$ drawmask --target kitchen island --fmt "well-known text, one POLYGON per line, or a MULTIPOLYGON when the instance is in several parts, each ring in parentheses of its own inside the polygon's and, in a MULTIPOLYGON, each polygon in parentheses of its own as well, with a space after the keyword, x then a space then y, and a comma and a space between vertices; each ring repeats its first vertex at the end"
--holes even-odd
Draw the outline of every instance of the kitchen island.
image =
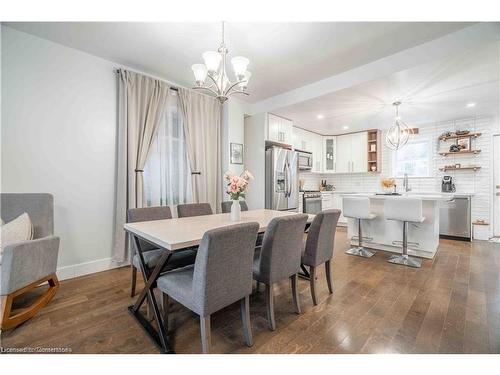
MULTIPOLYGON (((405 194, 397 196, 389 195, 381 195, 357 193, 359 194, 344 194, 343 197, 349 196, 366 197, 370 198, 371 208, 371 212, 378 216, 371 220, 362 220, 363 247, 387 251, 394 253, 402 253, 402 244, 403 227, 402 222, 385 219, 384 213, 384 203, 389 199, 393 199, 418 198, 422 199, 422 213, 425 218, 424 222, 416 224, 411 222, 408 226, 408 254, 419 257, 433 259, 439 245, 439 202, 452 199, 454 195, 446 194, 405 194)), ((358 231, 358 220, 352 219, 348 219, 347 231, 352 245, 356 246, 358 243, 357 237, 358 231)))

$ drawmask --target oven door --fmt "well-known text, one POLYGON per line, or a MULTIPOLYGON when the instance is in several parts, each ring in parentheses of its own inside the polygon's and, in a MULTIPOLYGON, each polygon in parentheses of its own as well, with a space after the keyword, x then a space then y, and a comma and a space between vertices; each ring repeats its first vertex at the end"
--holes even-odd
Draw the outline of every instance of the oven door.
POLYGON ((303 212, 309 214, 317 214, 321 212, 322 210, 322 198, 320 197, 308 198, 304 197, 303 206, 303 212))

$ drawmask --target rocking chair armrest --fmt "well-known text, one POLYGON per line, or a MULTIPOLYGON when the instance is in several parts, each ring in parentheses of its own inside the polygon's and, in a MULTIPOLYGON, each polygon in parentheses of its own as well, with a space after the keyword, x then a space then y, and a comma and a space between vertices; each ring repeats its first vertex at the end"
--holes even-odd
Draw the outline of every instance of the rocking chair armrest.
POLYGON ((59 246, 60 241, 59 237, 53 236, 49 236, 43 238, 21 242, 9 245, 3 250, 0 275, 0 295, 4 295, 9 294, 47 276, 56 272, 59 246))

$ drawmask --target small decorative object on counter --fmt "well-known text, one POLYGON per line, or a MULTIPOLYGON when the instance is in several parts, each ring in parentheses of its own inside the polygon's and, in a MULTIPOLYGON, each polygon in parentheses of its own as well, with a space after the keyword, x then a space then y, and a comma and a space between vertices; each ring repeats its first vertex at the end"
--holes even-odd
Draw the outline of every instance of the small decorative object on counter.
POLYGON ((253 179, 253 175, 248 171, 244 171, 239 177, 231 172, 226 172, 224 178, 227 182, 227 187, 226 192, 230 197, 232 201, 231 211, 230 215, 231 221, 239 221, 241 218, 241 207, 239 203, 239 199, 245 197, 245 192, 249 184, 249 181, 253 179))
POLYGON ((391 193, 392 191, 391 190, 396 187, 395 180, 394 178, 385 178, 381 179, 381 184, 384 191, 385 192, 387 193, 391 193))

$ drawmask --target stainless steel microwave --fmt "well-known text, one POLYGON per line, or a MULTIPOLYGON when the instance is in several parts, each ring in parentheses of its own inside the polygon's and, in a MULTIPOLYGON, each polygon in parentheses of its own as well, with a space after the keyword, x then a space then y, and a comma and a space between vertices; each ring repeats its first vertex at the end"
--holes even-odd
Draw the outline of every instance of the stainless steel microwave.
POLYGON ((311 152, 299 150, 296 149, 295 151, 298 152, 298 166, 300 170, 311 170, 313 166, 313 156, 311 152))

